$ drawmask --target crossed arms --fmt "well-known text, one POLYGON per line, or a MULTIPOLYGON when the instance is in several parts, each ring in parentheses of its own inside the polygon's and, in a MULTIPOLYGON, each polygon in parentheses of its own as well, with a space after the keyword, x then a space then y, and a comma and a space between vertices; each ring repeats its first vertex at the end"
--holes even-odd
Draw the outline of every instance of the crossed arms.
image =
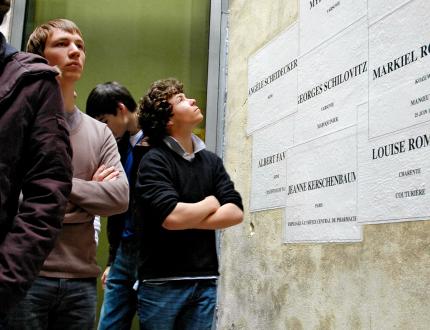
POLYGON ((241 223, 243 219, 243 212, 239 207, 232 203, 228 203, 221 206, 219 202, 215 196, 208 196, 199 202, 193 203, 187 203, 179 202, 170 214, 165 219, 162 225, 165 229, 172 230, 195 229, 220 229, 229 227, 241 223))

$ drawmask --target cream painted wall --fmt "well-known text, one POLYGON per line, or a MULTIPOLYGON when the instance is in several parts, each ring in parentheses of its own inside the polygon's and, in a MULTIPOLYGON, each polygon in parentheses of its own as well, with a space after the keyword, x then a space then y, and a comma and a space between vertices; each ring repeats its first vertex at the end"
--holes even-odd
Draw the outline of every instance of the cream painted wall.
POLYGON ((275 210, 250 214, 248 209, 251 172, 251 155, 252 137, 247 137, 245 133, 247 118, 247 58, 298 18, 298 0, 230 0, 229 17, 228 92, 225 134, 225 160, 226 166, 243 198, 245 209, 245 218, 243 224, 224 231, 221 236, 222 249, 219 294, 218 329, 253 329, 257 330, 302 329, 430 329, 430 221, 364 226, 364 242, 349 244, 283 244, 281 235, 283 211, 275 210))

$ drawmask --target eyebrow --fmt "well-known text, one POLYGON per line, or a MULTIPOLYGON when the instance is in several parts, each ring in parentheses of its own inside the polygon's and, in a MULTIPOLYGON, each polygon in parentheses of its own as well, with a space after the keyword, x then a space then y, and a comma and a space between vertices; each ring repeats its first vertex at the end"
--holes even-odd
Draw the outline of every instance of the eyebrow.
POLYGON ((54 42, 68 41, 69 39, 65 37, 61 37, 56 39, 52 38, 51 37, 51 41, 54 42))
POLYGON ((85 44, 83 40, 79 38, 80 39, 74 39, 67 37, 61 37, 57 39, 52 39, 51 38, 52 42, 57 42, 70 41, 84 45, 85 44))

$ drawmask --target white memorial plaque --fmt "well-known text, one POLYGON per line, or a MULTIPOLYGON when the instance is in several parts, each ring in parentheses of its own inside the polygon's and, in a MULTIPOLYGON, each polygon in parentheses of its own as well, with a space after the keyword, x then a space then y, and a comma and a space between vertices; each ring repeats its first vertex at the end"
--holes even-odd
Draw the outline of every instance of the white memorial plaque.
POLYGON ((276 123, 254 132, 252 136, 253 140, 252 163, 252 180, 250 204, 250 210, 253 211, 285 207, 286 191, 286 151, 293 143, 293 135, 294 115, 282 119, 276 123))
POLYGON ((346 28, 357 20, 366 15, 367 11, 367 0, 300 0, 300 54, 302 55, 319 45, 346 28))
POLYGON ((371 25, 376 21, 382 19, 386 15, 396 10, 406 3, 414 0, 368 0, 368 14, 369 22, 371 25))
POLYGON ((357 223, 356 194, 357 173, 356 168, 356 127, 352 127, 300 145, 295 146, 287 150, 287 205, 285 210, 284 231, 285 242, 289 243, 310 242, 353 242, 362 240, 361 226, 357 223))
POLYGON ((295 23, 285 31, 276 37, 252 56, 248 59, 248 118, 247 133, 250 134, 254 131, 275 122, 280 119, 297 111, 297 104, 296 100, 297 90, 297 69, 298 47, 298 27, 295 23))
POLYGON ((429 17, 430 9, 430 0, 415 0, 406 4, 369 27, 369 129, 370 139, 391 133, 426 122, 430 121, 430 21, 429 17))
POLYGON ((373 139, 368 140, 368 103, 358 106, 359 123, 358 146, 358 169, 360 177, 358 184, 358 198, 359 222, 368 223, 377 223, 428 219, 430 215, 430 128, 428 124, 417 125, 406 130, 373 139))
POLYGON ((295 138, 295 143, 303 142, 344 128, 356 124, 356 106, 366 100, 368 96, 367 90, 368 82, 368 43, 367 39, 368 33, 367 23, 366 19, 361 19, 331 40, 320 47, 300 58, 299 75, 299 92, 297 97, 298 111, 295 138))

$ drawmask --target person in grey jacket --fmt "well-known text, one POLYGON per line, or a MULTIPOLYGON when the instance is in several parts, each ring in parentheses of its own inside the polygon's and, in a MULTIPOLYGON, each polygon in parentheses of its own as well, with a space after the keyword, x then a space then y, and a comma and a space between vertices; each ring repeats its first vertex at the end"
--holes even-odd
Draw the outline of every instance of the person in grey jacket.
MULTIPOLYGON (((68 197, 72 186, 72 167, 71 163, 72 151, 64 115, 64 108, 60 88, 56 78, 58 74, 41 56, 19 52, 6 43, 5 37, 0 32, 0 195, 0 330, 5 326, 5 318, 8 313, 19 300, 23 298, 37 276, 44 261, 54 246, 57 235, 61 229, 68 197), (23 200, 19 206, 19 193, 22 192, 23 200)), ((0 0, 0 24, 10 6, 10 0, 0 0)))

